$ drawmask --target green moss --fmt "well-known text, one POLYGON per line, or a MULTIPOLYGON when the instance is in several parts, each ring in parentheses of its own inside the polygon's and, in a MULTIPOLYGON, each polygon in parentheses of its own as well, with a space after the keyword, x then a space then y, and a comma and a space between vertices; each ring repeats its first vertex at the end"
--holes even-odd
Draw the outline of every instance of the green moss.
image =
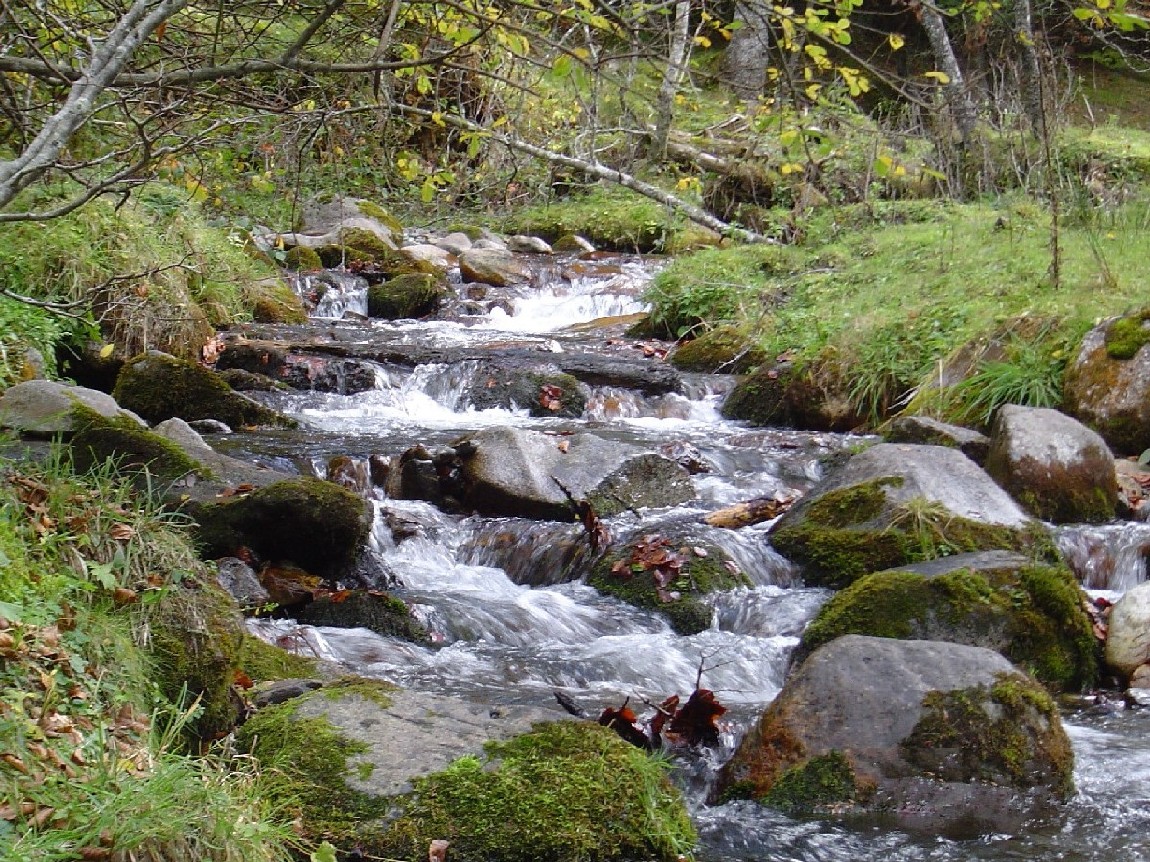
POLYGON ((1015 644, 1007 655, 1016 663, 1030 670, 1038 679, 1060 690, 1072 691, 1092 687, 1099 678, 1101 665, 1100 644, 1094 636, 1091 622, 1083 607, 1083 594, 1073 574, 1063 566, 1035 566, 1024 568, 1020 573, 1020 585, 1027 598, 1029 607, 1018 608, 1014 630, 1015 644))
POLYGON ((978 686, 946 692, 928 691, 923 700, 923 715, 901 746, 905 758, 941 780, 962 782, 981 781, 1021 788, 1048 787, 1064 799, 1073 792, 1073 753, 1052 698, 1038 686, 1015 674, 1001 674, 993 686, 978 686))
POLYGON ((311 602, 297 614, 299 621, 310 624, 350 628, 363 627, 387 637, 395 637, 417 642, 426 642, 428 632, 412 615, 407 604, 394 596, 374 592, 354 591, 349 595, 338 598, 321 597, 311 602))
POLYGON ((781 775, 765 796, 759 800, 762 804, 777 808, 789 814, 810 814, 838 803, 853 801, 857 795, 854 772, 847 758, 840 751, 832 750, 826 754, 817 756, 787 770, 781 775))
POLYGON ((192 730, 201 740, 217 739, 232 730, 239 715, 239 701, 232 688, 245 638, 239 612, 233 601, 223 590, 205 583, 182 586, 165 594, 159 602, 148 609, 146 617, 150 648, 156 662, 158 684, 162 693, 174 703, 188 706, 198 700, 200 710, 192 725, 192 730))
POLYGON ((319 255, 314 249, 304 246, 295 246, 287 251, 284 260, 284 266, 290 270, 301 271, 315 271, 323 268, 323 264, 319 255))
POLYGON ((460 233, 466 236, 474 242, 484 238, 484 232, 483 228, 473 224, 467 223, 451 223, 444 228, 446 234, 456 233, 460 233))
POLYGON ((367 750, 366 744, 346 738, 324 718, 302 718, 296 715, 298 708, 310 695, 260 710, 239 729, 236 740, 242 748, 253 753, 265 770, 279 776, 283 786, 272 785, 272 794, 286 800, 297 810, 306 836, 313 841, 330 840, 338 845, 353 846, 372 830, 370 824, 385 815, 391 803, 387 798, 373 796, 348 786, 349 758, 367 750))
POLYGON ((317 674, 318 666, 315 659, 295 654, 265 642, 258 638, 245 633, 242 638, 236 659, 237 666, 256 682, 313 677, 317 674))
POLYGON ((837 593, 826 603, 804 631, 800 647, 802 654, 809 654, 820 646, 846 634, 864 634, 879 637, 906 639, 915 635, 915 624, 931 607, 933 596, 928 579, 916 573, 888 571, 864 576, 837 593))
POLYGON ((327 244, 319 246, 315 249, 324 267, 330 269, 355 264, 370 264, 374 262, 373 255, 350 246, 339 244, 327 244))
POLYGON ((383 709, 388 709, 391 705, 391 692, 395 691, 395 686, 387 682, 380 680, 351 675, 342 677, 326 685, 319 691, 318 696, 322 696, 329 700, 339 700, 346 696, 355 695, 383 709))
POLYGON ((691 372, 719 372, 735 374, 745 373, 766 362, 768 358, 764 352, 752 342, 748 333, 734 326, 719 326, 704 333, 697 338, 679 345, 670 358, 671 363, 680 370, 691 372))
POLYGON ((370 287, 367 296, 368 316, 392 320, 424 317, 437 311, 445 296, 445 289, 437 277, 428 274, 412 273, 395 277, 383 283, 370 287))
POLYGON ((753 425, 761 427, 793 424, 785 398, 787 381, 793 372, 789 369, 761 368, 757 372, 741 380, 724 399, 721 409, 724 418, 747 421, 753 425))
POLYGON ((207 558, 217 558, 234 554, 237 548, 246 546, 265 559, 292 562, 314 575, 331 578, 345 574, 359 557, 369 530, 364 499, 335 484, 309 476, 280 481, 247 494, 216 500, 198 507, 194 514, 198 524, 197 539, 207 558))
POLYGON ((177 445, 159 435, 145 429, 128 417, 108 418, 78 403, 71 411, 74 431, 71 441, 70 452, 73 464, 81 471, 89 470, 110 460, 123 472, 144 472, 169 484, 190 475, 210 477, 211 471, 189 458, 177 445))
POLYGON ((611 731, 591 723, 559 722, 539 724, 531 732, 505 742, 488 744, 485 758, 464 757, 443 771, 415 782, 415 792, 402 804, 402 814, 392 824, 379 854, 398 859, 423 860, 431 839, 449 840, 451 858, 457 862, 577 862, 640 859, 672 860, 689 853, 697 839, 681 797, 667 778, 665 763, 622 741, 611 731))
POLYGON ((1132 359, 1142 347, 1150 341, 1150 309, 1144 309, 1138 313, 1118 318, 1107 327, 1104 337, 1107 355, 1112 359, 1123 360, 1132 359))
POLYGON ((659 595, 653 574, 636 561, 633 546, 604 555, 594 566, 586 582, 601 592, 636 606, 656 611, 667 617, 673 629, 683 635, 695 634, 710 627, 712 614, 710 605, 702 599, 709 593, 751 585, 745 574, 733 574, 722 562, 729 559, 723 551, 713 546, 706 546, 707 557, 700 557, 691 552, 679 555, 683 564, 676 578, 667 589, 671 599, 666 601, 659 595), (612 570, 619 562, 626 565, 618 574, 612 570))
POLYGON ((294 421, 235 392, 216 374, 196 364, 163 354, 143 354, 126 363, 119 374, 113 394, 120 405, 136 413, 148 422, 155 423, 174 417, 190 421, 201 419, 218 419, 235 428, 256 426, 295 427, 294 421))
POLYGON ((367 262, 374 262, 386 259, 392 255, 393 249, 373 232, 363 228, 350 228, 341 232, 341 240, 348 249, 352 249, 364 256, 367 262))
POLYGON ((821 526, 840 528, 872 522, 882 513, 888 502, 884 488, 890 487, 897 488, 904 484, 903 477, 892 476, 875 479, 828 492, 814 501, 807 510, 805 518, 821 526))
POLYGON ((402 224, 398 219, 385 209, 372 201, 364 200, 358 200, 356 205, 360 213, 383 224, 393 231, 397 236, 401 236, 403 232, 403 228, 402 224))

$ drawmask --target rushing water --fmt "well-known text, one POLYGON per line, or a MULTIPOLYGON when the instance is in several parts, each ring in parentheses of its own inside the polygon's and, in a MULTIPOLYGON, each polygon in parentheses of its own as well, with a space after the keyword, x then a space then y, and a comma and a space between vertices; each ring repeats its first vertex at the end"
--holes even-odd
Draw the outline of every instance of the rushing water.
MULTIPOLYGON (((528 417, 526 411, 471 408, 466 388, 475 368, 457 363, 378 368, 376 389, 350 396, 310 392, 264 396, 303 423, 305 434, 246 437, 239 453, 321 474, 330 456, 396 455, 418 442, 434 447, 480 427, 509 424, 555 431, 583 427, 594 433, 651 445, 693 446, 710 470, 693 477, 697 500, 672 511, 621 514, 610 525, 613 533, 690 526, 701 540, 722 546, 754 583, 717 598, 711 629, 691 637, 677 636, 660 617, 606 598, 578 581, 589 551, 578 525, 448 515, 423 502, 386 499, 380 489, 372 490, 377 516, 370 547, 433 636, 433 646, 416 645, 357 629, 311 628, 286 620, 261 620, 251 625, 263 636, 400 685, 508 702, 553 706, 553 691, 561 688, 591 713, 629 697, 632 703, 689 693, 700 678, 730 709, 721 749, 702 761, 684 762, 678 774, 693 806, 705 860, 836 862, 852 860, 1150 860, 1150 715, 1107 708, 1066 718, 1077 756, 1077 794, 1060 824, 1037 824, 1022 833, 955 840, 910 834, 875 823, 799 820, 743 802, 707 808, 702 803, 711 769, 732 752, 743 729, 778 693, 797 637, 830 593, 802 587, 793 568, 770 548, 764 524, 727 532, 700 524, 703 513, 747 498, 809 488, 820 477, 822 460, 856 442, 847 436, 749 428, 720 419, 716 406, 731 382, 723 377, 689 378, 682 393, 649 398, 623 389, 596 388, 580 421, 528 417), (406 539, 395 540, 392 526, 399 521, 406 539)), ((362 340, 478 346, 515 340, 543 351, 577 351, 620 340, 612 331, 572 324, 634 313, 649 269, 638 260, 594 268, 558 263, 540 267, 534 285, 505 292, 496 303, 446 322, 325 321, 324 326, 358 327, 362 340)), ((1059 529, 1057 541, 1089 587, 1121 591, 1144 579, 1150 526, 1059 529)), ((297 288, 318 300, 317 317, 355 318, 364 312, 364 285, 356 278, 335 273, 303 280, 297 288)))

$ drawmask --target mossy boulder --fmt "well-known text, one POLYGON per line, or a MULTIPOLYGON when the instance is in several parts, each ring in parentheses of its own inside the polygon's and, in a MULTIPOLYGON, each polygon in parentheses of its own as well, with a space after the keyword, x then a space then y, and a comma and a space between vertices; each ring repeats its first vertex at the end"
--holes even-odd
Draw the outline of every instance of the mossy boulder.
POLYGON ((326 269, 333 269, 341 267, 366 266, 375 262, 375 256, 371 253, 337 242, 329 242, 315 247, 315 251, 326 269))
POLYGON ((296 617, 299 622, 312 625, 348 628, 365 628, 387 637, 394 637, 415 642, 426 642, 428 635, 427 630, 413 617, 407 604, 398 598, 382 592, 356 590, 321 595, 297 612, 296 617))
POLYGON ((423 860, 431 839, 449 840, 451 857, 466 862, 530 862, 541 859, 575 862, 587 860, 670 859, 689 851, 696 839, 680 795, 669 783, 664 767, 608 730, 589 723, 545 721, 556 714, 536 709, 484 705, 416 692, 390 691, 367 682, 345 682, 260 711, 239 731, 240 744, 251 749, 266 767, 282 770, 307 839, 328 839, 340 849, 390 859, 423 860))
POLYGON ((257 426, 294 427, 296 423, 291 419, 265 407, 234 391, 214 373, 196 364, 164 354, 149 353, 138 356, 125 364, 119 375, 113 395, 120 404, 152 423, 176 417, 189 421, 204 419, 217 419, 234 428, 257 426))
POLYGON ((480 410, 500 407, 505 409, 526 408, 531 416, 577 418, 582 416, 587 404, 586 390, 576 378, 553 367, 496 367, 485 365, 476 371, 470 393, 471 405, 480 410))
POLYGON ((734 326, 719 326, 704 333, 698 337, 680 344, 670 356, 671 363, 679 370, 693 372, 744 374, 766 363, 768 358, 761 348, 754 344, 748 333, 734 326))
POLYGON ((989 450, 990 438, 976 430, 940 421, 931 417, 917 414, 899 416, 889 423, 883 432, 887 442, 945 446, 958 449, 977 464, 984 466, 989 450))
POLYGON ((947 641, 996 650, 1055 691, 1077 691, 1094 684, 1098 676, 1098 649, 1075 576, 1063 566, 1035 565, 1017 554, 998 554, 1011 559, 975 570, 962 565, 990 554, 963 555, 938 561, 950 570, 915 571, 915 566, 867 575, 833 596, 805 630, 794 660, 800 662, 817 648, 845 634, 857 634, 891 638, 947 641))
POLYGON ((1064 407, 1068 413, 1099 433, 1112 450, 1121 455, 1138 455, 1150 446, 1150 352, 1142 341, 1144 325, 1150 325, 1139 312, 1128 317, 1107 320, 1087 333, 1076 356, 1068 365, 1064 380, 1064 407))
POLYGON ((656 534, 643 534, 622 542, 616 541, 594 565, 586 582, 601 592, 636 606, 657 612, 666 617, 677 634, 690 635, 709 629, 713 612, 707 596, 718 591, 750 586, 750 580, 736 568, 728 554, 713 545, 700 543, 695 537, 681 536, 671 538, 656 534))
POLYGON ((233 729, 242 711, 242 702, 233 686, 246 638, 239 609, 224 591, 202 579, 188 579, 186 583, 164 593, 159 601, 148 607, 143 617, 147 630, 149 650, 155 661, 157 683, 161 692, 170 700, 187 708, 198 700, 199 712, 190 726, 191 732, 201 740, 219 739, 233 729))
POLYGON ((478 283, 501 287, 530 282, 530 272, 519 256, 505 249, 493 248, 471 248, 459 254, 459 264, 461 277, 464 283, 478 283))
POLYGON ((1047 813, 1073 793, 1073 753, 1054 702, 1046 691, 992 650, 944 642, 890 639, 847 635, 820 647, 791 677, 720 773, 717 795, 744 796, 797 813, 887 812, 901 824, 931 831, 1008 831, 1029 817, 1047 813))
POLYGON ((332 580, 350 572, 362 552, 371 524, 370 506, 360 497, 335 484, 308 476, 279 481, 248 493, 201 502, 190 511, 197 522, 195 536, 206 557, 234 556, 237 549, 247 547, 264 560, 290 561, 314 575, 332 580))
POLYGON ((295 246, 287 251, 284 258, 284 266, 289 270, 310 272, 322 269, 324 264, 315 249, 304 246, 295 246))
POLYGON ((30 380, 10 386, 0 394, 0 428, 10 429, 21 434, 37 437, 47 437, 73 431, 76 420, 92 414, 109 419, 126 419, 138 429, 147 427, 139 417, 123 408, 108 393, 84 387, 44 380, 30 380), (74 412, 77 407, 83 407, 82 412, 74 412))
POLYGON ((1057 554, 1045 529, 1030 517, 975 464, 955 449, 907 444, 879 444, 853 456, 788 511, 773 527, 770 541, 780 553, 803 566, 804 577, 809 584, 841 588, 866 574, 951 554, 995 549, 1016 550, 1034 557, 1057 559, 1057 554))
POLYGON ((307 322, 307 313, 302 300, 282 281, 278 279, 260 281, 245 290, 245 298, 250 305, 253 320, 258 323, 276 323, 299 324, 307 322))
POLYGON ((1007 404, 1000 408, 994 420, 991 444, 986 463, 987 472, 1029 512, 1042 520, 1057 523, 1103 523, 1114 519, 1118 497, 1117 477, 1114 458, 1102 437, 1074 419, 1056 410, 1007 404))
POLYGON ((73 463, 78 470, 87 470, 111 460, 120 472, 145 474, 165 484, 175 483, 190 477, 211 478, 214 474, 210 467, 191 458, 179 445, 160 435, 140 426, 139 422, 125 416, 106 417, 87 407, 73 407, 71 424, 73 429, 69 452, 73 463))
POLYGON ((368 317, 392 320, 420 318, 436 313, 446 296, 446 289, 440 279, 428 274, 415 273, 399 276, 369 288, 367 296, 368 317))
POLYGON ((730 419, 741 419, 758 426, 784 426, 814 431, 848 432, 865 426, 869 419, 851 397, 850 388, 839 364, 833 357, 820 357, 802 364, 786 362, 775 365, 761 365, 758 370, 739 382, 724 401, 721 410, 723 416, 730 419))

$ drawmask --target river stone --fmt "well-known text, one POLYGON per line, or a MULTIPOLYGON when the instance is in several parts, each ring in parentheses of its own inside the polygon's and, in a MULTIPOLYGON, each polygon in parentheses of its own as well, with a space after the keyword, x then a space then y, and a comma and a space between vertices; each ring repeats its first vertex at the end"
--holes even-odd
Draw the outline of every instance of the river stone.
POLYGON ((35 436, 45 436, 74 430, 74 418, 71 411, 78 403, 107 418, 123 417, 139 424, 140 428, 147 428, 146 423, 132 411, 122 408, 112 396, 97 390, 45 380, 31 380, 11 386, 0 395, 0 427, 35 436))
POLYGON ((990 439, 985 435, 975 430, 947 423, 923 415, 900 416, 893 420, 886 435, 887 442, 947 446, 958 449, 980 466, 985 464, 990 445, 990 439))
POLYGON ((203 468, 202 475, 211 478, 201 478, 193 485, 172 489, 178 500, 213 501, 220 495, 240 486, 264 487, 278 481, 291 478, 289 474, 256 465, 225 455, 214 450, 195 429, 182 419, 172 418, 156 425, 153 432, 178 446, 186 455, 203 468))
POLYGON ((421 318, 434 314, 439 308, 446 296, 446 289, 437 277, 422 272, 397 276, 377 285, 370 287, 367 294, 368 317, 392 320, 421 318))
POLYGON ((1041 525, 1030 518, 990 477, 960 451, 946 447, 882 443, 858 453, 816 487, 781 517, 771 531, 771 542, 780 553, 803 566, 808 584, 841 588, 862 575, 921 560, 963 552, 1000 549, 1053 554, 1053 546, 1041 525))
POLYGON ((553 249, 546 241, 538 237, 523 235, 513 235, 506 238, 506 246, 510 251, 518 253, 553 254, 553 249))
POLYGON ((1056 410, 1008 404, 1000 408, 994 420, 991 445, 986 462, 986 471, 1034 516, 1055 523, 1103 523, 1113 519, 1118 495, 1114 458, 1102 437, 1076 420, 1056 410))
POLYGON ((477 248, 473 247, 459 254, 459 263, 461 276, 464 283, 480 283, 501 287, 530 281, 530 273, 524 265, 512 252, 496 248, 477 248))
POLYGON ((784 426, 813 431, 850 432, 866 424, 867 420, 853 399, 841 370, 836 363, 828 359, 818 359, 800 368, 786 361, 775 364, 765 363, 753 373, 741 379, 724 400, 721 411, 725 418, 745 420, 756 426, 784 426))
POLYGON ((1010 831, 1054 801, 1065 801, 1072 793, 1073 753, 1054 703, 1044 691, 997 653, 987 649, 933 641, 904 641, 848 635, 821 647, 795 672, 719 774, 718 792, 742 794, 795 813, 826 811, 885 811, 902 823, 929 830, 1010 831))
MULTIPOLYGON (((1064 382, 1064 408, 1071 414, 1098 432, 1116 453, 1126 455, 1138 455, 1150 445, 1150 351, 1145 340, 1133 350, 1113 351, 1114 333, 1130 327, 1133 318, 1113 318, 1097 326, 1086 335, 1077 354, 1066 370, 1064 382)), ((1145 327, 1140 316, 1136 316, 1139 330, 1145 327)))
POLYGON ((466 233, 457 231, 435 240, 433 244, 448 254, 458 257, 473 247, 473 239, 466 233))
POLYGON ((234 557, 227 557, 216 561, 216 579, 218 584, 227 591, 241 608, 258 608, 270 602, 270 594, 261 583, 254 569, 242 560, 234 557))
POLYGON ((1127 678, 1137 667, 1150 661, 1150 582, 1144 582, 1128 590, 1110 609, 1108 631, 1105 650, 1106 664, 1127 678))
POLYGON ((429 264, 442 273, 446 273, 452 266, 452 253, 438 246, 426 243, 418 243, 404 246, 399 250, 402 255, 412 262, 429 264))
POLYGON ((571 521, 575 514, 563 488, 576 500, 587 500, 601 517, 629 509, 675 506, 695 497, 689 474, 674 461, 631 445, 584 432, 562 437, 508 427, 496 427, 481 430, 456 443, 457 451, 467 451, 471 446, 460 447, 464 440, 474 445, 474 452, 462 458, 460 468, 464 494, 463 503, 481 513, 547 520, 571 521))

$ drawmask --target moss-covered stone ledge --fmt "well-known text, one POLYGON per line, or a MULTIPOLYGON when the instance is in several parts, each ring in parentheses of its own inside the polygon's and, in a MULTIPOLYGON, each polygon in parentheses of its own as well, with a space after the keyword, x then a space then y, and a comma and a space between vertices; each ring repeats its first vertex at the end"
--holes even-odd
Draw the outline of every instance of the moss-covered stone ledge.
POLYGON ((239 732, 239 742, 285 778, 280 801, 295 807, 307 841, 328 840, 345 852, 357 847, 364 855, 422 862, 432 839, 450 840, 452 858, 464 862, 581 862, 585 860, 672 859, 691 850, 696 838, 680 795, 669 782, 663 764, 619 739, 614 733, 591 723, 545 720, 556 713, 519 707, 496 708, 418 692, 398 691, 366 681, 342 682, 258 712, 239 732))
POLYGON ((713 610, 707 596, 716 592, 751 585, 748 577, 737 569, 732 559, 722 549, 710 544, 701 544, 688 537, 645 534, 615 545, 595 563, 586 581, 600 592, 638 607, 658 612, 668 620, 673 630, 682 635, 696 634, 710 627, 713 610))
POLYGON ((962 559, 976 555, 959 555, 953 569, 937 574, 920 573, 911 568, 868 574, 832 597, 806 629, 793 661, 799 662, 817 648, 843 635, 855 634, 904 639, 940 640, 994 649, 1054 691, 1077 691, 1095 684, 1099 673, 1099 649, 1074 575, 1063 566, 1034 565, 1016 555, 1014 565, 978 570, 962 567, 962 559))
POLYGON ((784 515, 771 531, 771 542, 780 553, 803 566, 803 577, 812 585, 842 588, 864 575, 910 563, 961 553, 997 549, 1018 551, 1034 559, 1055 561, 1059 557, 1045 528, 1025 514, 981 469, 957 450, 944 447, 903 444, 879 444, 854 456, 784 515))

